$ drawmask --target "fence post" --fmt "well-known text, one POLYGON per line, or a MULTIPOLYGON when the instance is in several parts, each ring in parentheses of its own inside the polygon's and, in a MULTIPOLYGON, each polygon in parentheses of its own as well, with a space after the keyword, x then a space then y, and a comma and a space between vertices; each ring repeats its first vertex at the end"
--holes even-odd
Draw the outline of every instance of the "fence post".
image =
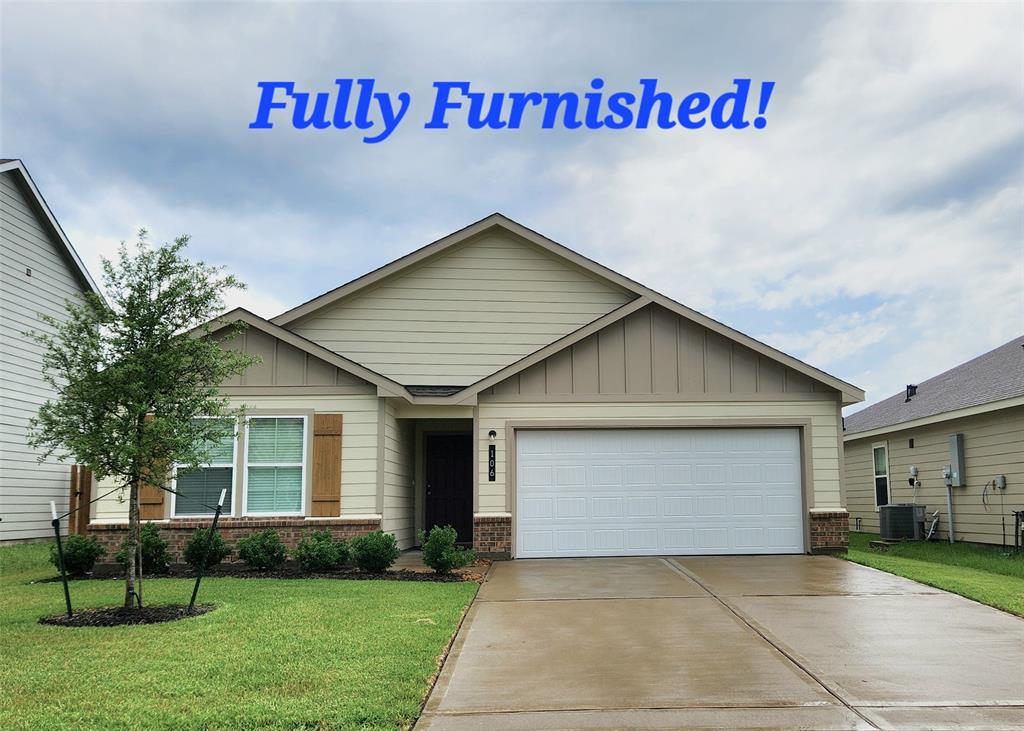
POLYGON ((92 472, 90 468, 84 465, 79 466, 78 488, 79 496, 78 505, 79 509, 76 515, 77 521, 77 534, 86 536, 90 518, 92 499, 92 472))
POLYGON ((69 535, 73 533, 78 533, 77 515, 76 512, 80 503, 80 473, 78 464, 71 465, 70 480, 69 507, 69 514, 68 531, 69 535))

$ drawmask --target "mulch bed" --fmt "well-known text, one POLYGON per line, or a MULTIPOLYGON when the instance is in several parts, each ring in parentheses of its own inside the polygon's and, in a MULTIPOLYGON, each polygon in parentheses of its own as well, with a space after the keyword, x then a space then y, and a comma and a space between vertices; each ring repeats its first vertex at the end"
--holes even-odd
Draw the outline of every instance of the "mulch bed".
POLYGON ((192 614, 187 613, 187 605, 171 604, 167 605, 156 605, 133 609, 126 609, 122 607, 110 607, 91 609, 75 610, 70 618, 65 614, 56 615, 40 618, 39 623, 50 625, 73 627, 111 627, 116 626, 154 624, 179 620, 207 613, 215 609, 213 605, 197 605, 192 614))
MULTIPOLYGON (((347 567, 328 572, 304 573, 296 562, 288 561, 280 568, 268 570, 252 568, 241 562, 225 563, 206 568, 205 577, 255 578, 266 579, 318 579, 419 581, 445 583, 468 581, 482 583, 491 561, 487 559, 478 559, 474 564, 446 575, 439 575, 430 570, 394 569, 381 573, 367 573, 353 567, 347 567)), ((102 579, 123 578, 123 570, 115 564, 97 565, 96 571, 78 579, 102 579)), ((172 564, 168 573, 160 575, 146 574, 147 578, 169 577, 174 578, 194 578, 197 574, 186 564, 172 564)), ((42 580, 46 582, 60 581, 60 576, 42 580)))

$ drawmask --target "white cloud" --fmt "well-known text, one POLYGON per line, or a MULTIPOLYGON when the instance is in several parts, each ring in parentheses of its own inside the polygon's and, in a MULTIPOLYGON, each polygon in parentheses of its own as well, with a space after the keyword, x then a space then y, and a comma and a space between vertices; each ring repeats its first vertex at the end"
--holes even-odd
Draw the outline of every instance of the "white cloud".
POLYGON ((870 402, 886 396, 908 382, 934 374, 1017 335, 1024 324, 1021 214, 1024 185, 1019 172, 990 182, 991 191, 956 183, 962 169, 1004 151, 1019 155, 1022 142, 1019 6, 857 4, 845 7, 818 33, 819 59, 799 83, 778 90, 765 134, 672 136, 638 140, 610 160, 581 157, 564 171, 568 209, 592 211, 585 238, 599 243, 624 271, 694 306, 727 316, 752 309, 780 311, 780 318, 820 311, 815 327, 797 329, 790 323, 762 338, 868 389, 870 402), (932 192, 953 187, 952 199, 932 192))
POLYGON ((882 398, 1020 334, 1024 320, 1024 239, 1020 156, 1024 140, 1019 4, 706 4, 602 6, 548 4, 533 6, 315 5, 41 5, 4 8, 4 153, 24 157, 90 269, 142 224, 160 241, 188 231, 197 256, 229 267, 251 286, 236 302, 264 315, 280 311, 497 209, 633 277, 867 389, 870 401, 882 398), (578 87, 600 74, 612 85, 656 75, 668 89, 684 91, 744 75, 777 80, 766 130, 623 133, 426 133, 410 126, 381 146, 352 145, 341 133, 252 135, 244 127, 252 111, 257 78, 291 78, 321 86, 336 76, 374 75, 390 88, 411 88, 425 100, 431 79, 468 78, 491 90, 578 87))

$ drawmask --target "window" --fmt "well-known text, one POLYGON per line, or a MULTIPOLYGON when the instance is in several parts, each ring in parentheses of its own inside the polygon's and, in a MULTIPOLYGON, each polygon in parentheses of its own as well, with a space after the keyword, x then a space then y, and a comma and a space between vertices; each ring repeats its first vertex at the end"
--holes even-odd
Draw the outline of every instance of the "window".
POLYGON ((223 428, 220 435, 206 444, 206 449, 210 456, 210 462, 197 470, 181 471, 183 465, 175 465, 173 489, 179 494, 172 494, 172 516, 177 517, 197 517, 212 516, 222 489, 226 491, 224 515, 232 515, 232 488, 234 480, 235 452, 236 444, 234 422, 230 419, 219 419, 218 422, 223 428))
POLYGON ((279 515, 301 515, 303 511, 303 488, 305 483, 306 417, 273 417, 253 416, 248 419, 246 451, 245 494, 245 513, 250 514, 279 515))
POLYGON ((873 456, 875 500, 876 508, 889 504, 889 468, 887 450, 887 445, 883 443, 873 446, 873 456))

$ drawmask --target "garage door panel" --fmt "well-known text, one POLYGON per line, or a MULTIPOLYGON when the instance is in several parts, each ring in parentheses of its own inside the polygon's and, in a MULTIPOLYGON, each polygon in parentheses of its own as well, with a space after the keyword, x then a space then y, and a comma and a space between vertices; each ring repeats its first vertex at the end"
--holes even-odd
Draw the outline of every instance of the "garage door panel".
POLYGON ((561 497, 556 499, 555 504, 555 511, 557 519, 574 519, 585 518, 588 514, 586 497, 561 497))
POLYGON ((595 497, 590 500, 592 508, 591 515, 596 518, 615 518, 617 519, 625 517, 625 506, 626 500, 622 497, 595 497))
POLYGON ((657 466, 656 477, 657 482, 662 485, 668 487, 678 485, 688 485, 693 483, 693 472, 692 465, 686 464, 663 464, 657 466))
POLYGON ((636 429, 632 430, 597 430, 521 431, 517 437, 517 471, 516 556, 523 557, 609 555, 643 555, 701 553, 802 553, 803 537, 799 435, 796 429, 720 429, 714 430, 636 429))

